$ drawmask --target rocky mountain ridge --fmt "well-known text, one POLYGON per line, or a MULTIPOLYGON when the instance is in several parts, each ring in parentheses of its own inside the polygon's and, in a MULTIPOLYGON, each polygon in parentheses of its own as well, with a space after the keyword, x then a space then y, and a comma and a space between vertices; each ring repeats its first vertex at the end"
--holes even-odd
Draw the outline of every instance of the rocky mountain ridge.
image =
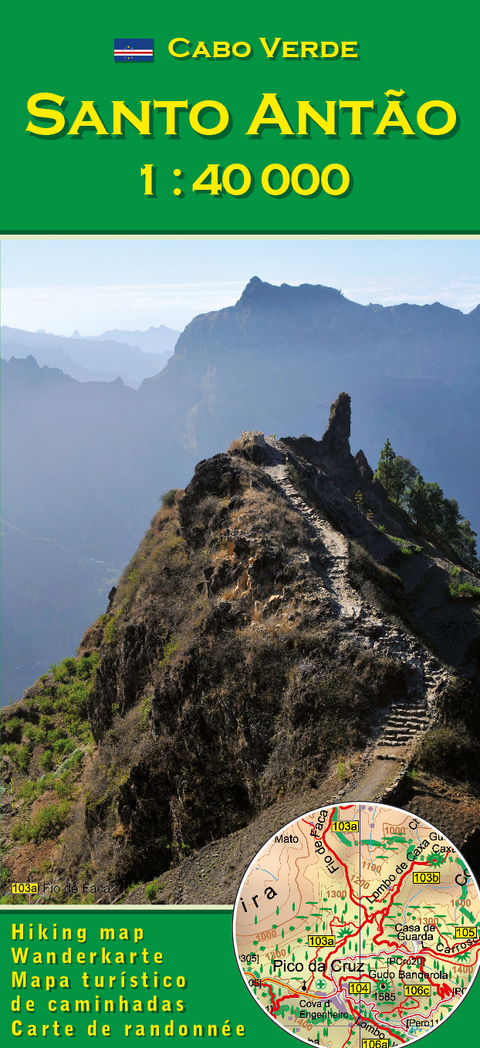
MULTIPOLYGON (((97 901, 101 885, 109 884, 108 901, 230 902, 262 831, 265 837, 302 810, 343 797, 367 800, 400 799, 426 781, 426 797, 409 796, 409 810, 433 811, 439 828, 476 857, 474 831, 480 810, 478 705, 480 670, 479 620, 474 601, 450 597, 451 563, 447 550, 435 548, 390 501, 362 454, 350 455, 350 397, 342 393, 333 406, 323 439, 266 437, 258 431, 244 432, 228 451, 199 462, 185 491, 170 491, 110 599, 107 611, 84 635, 77 660, 67 659, 28 690, 20 702, 4 711, 4 842, 8 881, 48 874, 69 902, 80 875, 92 886, 88 901, 97 901)), ((462 578, 475 583, 475 576, 461 567, 462 578)))

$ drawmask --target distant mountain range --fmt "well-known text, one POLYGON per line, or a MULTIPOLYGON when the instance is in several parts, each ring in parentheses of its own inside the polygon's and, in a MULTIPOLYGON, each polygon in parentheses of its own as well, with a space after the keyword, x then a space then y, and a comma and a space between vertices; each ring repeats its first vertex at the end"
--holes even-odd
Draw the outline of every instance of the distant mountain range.
MULTIPOLYGON (((155 327, 151 327, 145 331, 131 331, 115 329, 103 332, 103 334, 96 336, 87 336, 90 340, 99 341, 114 341, 138 347, 146 353, 172 353, 180 332, 162 325, 155 327)), ((72 338, 78 337, 78 332, 74 332, 72 338)))
MULTIPOLYGON (((254 277, 234 306, 194 318, 177 340, 174 352, 161 372, 145 379, 138 390, 128 389, 123 382, 80 382, 53 367, 39 367, 32 356, 3 363, 3 517, 15 534, 15 545, 7 535, 5 551, 13 584, 4 595, 5 611, 35 643, 28 668, 4 647, 5 699, 16 696, 56 655, 54 618, 62 621, 64 655, 79 643, 78 622, 92 620, 92 603, 103 611, 106 591, 99 592, 98 561, 107 564, 106 576, 130 558, 163 491, 186 484, 196 461, 216 453, 244 430, 317 435, 323 430, 329 405, 340 389, 349 389, 354 407, 353 449, 361 447, 374 467, 387 436, 398 454, 411 458, 426 479, 439 481, 447 497, 455 497, 474 527, 480 525, 480 494, 476 480, 480 440, 479 388, 480 306, 468 314, 440 305, 363 306, 348 300, 336 289, 311 285, 275 287, 254 277), (65 571, 71 570, 60 556, 56 570, 50 544, 48 573, 39 570, 43 544, 19 539, 22 532, 68 550, 78 565, 96 564, 89 586, 73 575, 71 593, 66 599, 65 571)), ((79 345, 91 353, 114 342, 59 338, 64 353, 79 345)), ((81 357, 82 368, 94 360, 111 371, 114 358, 106 355, 81 357)), ((130 345, 116 343, 122 350, 117 369, 124 372, 130 345)))
POLYGON ((143 380, 160 372, 173 352, 179 332, 161 325, 144 332, 113 331, 83 339, 76 330, 71 337, 54 335, 46 332, 30 332, 5 326, 1 327, 1 354, 3 359, 24 358, 31 354, 40 366, 59 368, 66 374, 82 382, 101 381, 111 382, 120 376, 126 385, 137 388, 143 380))

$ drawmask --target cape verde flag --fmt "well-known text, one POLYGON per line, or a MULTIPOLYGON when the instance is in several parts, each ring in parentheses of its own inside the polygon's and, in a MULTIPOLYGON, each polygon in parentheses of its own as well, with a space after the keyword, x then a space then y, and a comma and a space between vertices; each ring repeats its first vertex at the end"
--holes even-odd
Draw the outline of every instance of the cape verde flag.
POLYGON ((114 58, 115 62, 149 62, 153 61, 153 39, 114 38, 114 58))

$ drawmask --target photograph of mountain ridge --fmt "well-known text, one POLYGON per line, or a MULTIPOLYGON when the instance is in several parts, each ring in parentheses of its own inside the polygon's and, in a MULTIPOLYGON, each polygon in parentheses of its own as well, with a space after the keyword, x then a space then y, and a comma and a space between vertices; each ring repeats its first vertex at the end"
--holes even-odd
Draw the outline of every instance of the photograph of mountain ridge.
MULTIPOLYGON (((479 585, 474 532, 480 520, 477 484, 480 305, 465 309, 434 302, 359 303, 354 296, 320 281, 276 282, 252 276, 232 295, 234 279, 221 293, 233 303, 197 313, 174 342, 183 321, 149 312, 144 328, 171 333, 169 346, 143 349, 137 311, 129 325, 104 317, 105 345, 137 346, 139 355, 170 354, 162 371, 128 383, 109 366, 109 382, 96 377, 93 336, 70 338, 29 332, 12 322, 2 333, 4 609, 4 701, 21 700, 3 712, 8 880, 48 871, 62 887, 61 901, 72 901, 80 868, 91 887, 88 899, 106 901, 230 902, 234 885, 263 838, 303 807, 356 795, 387 798, 431 819, 477 862, 478 777, 479 585), (78 363, 83 341, 88 343, 90 374, 82 379, 46 363, 46 352, 61 351, 78 363), (140 868, 141 888, 130 889, 140 868)), ((343 243, 343 265, 368 265, 370 250, 381 268, 382 247, 343 243)), ((322 271, 339 266, 339 247, 322 244, 322 271)), ((285 254, 302 241, 270 241, 270 253, 285 254)))

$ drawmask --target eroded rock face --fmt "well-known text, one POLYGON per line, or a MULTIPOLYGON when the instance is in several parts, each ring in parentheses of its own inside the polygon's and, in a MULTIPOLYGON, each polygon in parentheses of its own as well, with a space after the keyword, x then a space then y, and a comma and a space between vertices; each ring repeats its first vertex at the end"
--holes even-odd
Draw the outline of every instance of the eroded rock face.
POLYGON ((322 449, 331 457, 340 461, 347 460, 350 456, 351 409, 350 395, 342 391, 331 407, 328 425, 321 441, 322 449))
MULTIPOLYGON (((155 660, 160 658, 167 638, 167 633, 159 628, 158 622, 152 621, 151 615, 146 615, 144 621, 129 621, 118 632, 118 637, 114 637, 114 643, 103 644, 103 656, 97 672, 95 686, 88 703, 88 715, 92 731, 96 740, 101 739, 112 723, 113 712, 118 710, 123 716, 139 701, 149 680, 149 671, 155 660)), ((115 627, 115 618, 111 620, 115 627)))
MULTIPOLYGON (((194 534, 196 530, 200 541, 204 530, 202 517, 197 512, 198 507, 202 501, 208 497, 215 497, 219 499, 230 499, 239 493, 242 482, 242 463, 227 454, 218 454, 207 460, 203 460, 197 464, 193 478, 187 486, 184 494, 178 506, 179 517, 182 530, 189 533, 190 541, 194 540, 194 534)), ((221 524, 221 517, 228 514, 227 504, 216 506, 216 523, 221 524)))
POLYGON ((374 473, 369 464, 363 451, 360 449, 355 456, 355 461, 359 469, 361 475, 363 479, 369 482, 373 481, 374 473))

